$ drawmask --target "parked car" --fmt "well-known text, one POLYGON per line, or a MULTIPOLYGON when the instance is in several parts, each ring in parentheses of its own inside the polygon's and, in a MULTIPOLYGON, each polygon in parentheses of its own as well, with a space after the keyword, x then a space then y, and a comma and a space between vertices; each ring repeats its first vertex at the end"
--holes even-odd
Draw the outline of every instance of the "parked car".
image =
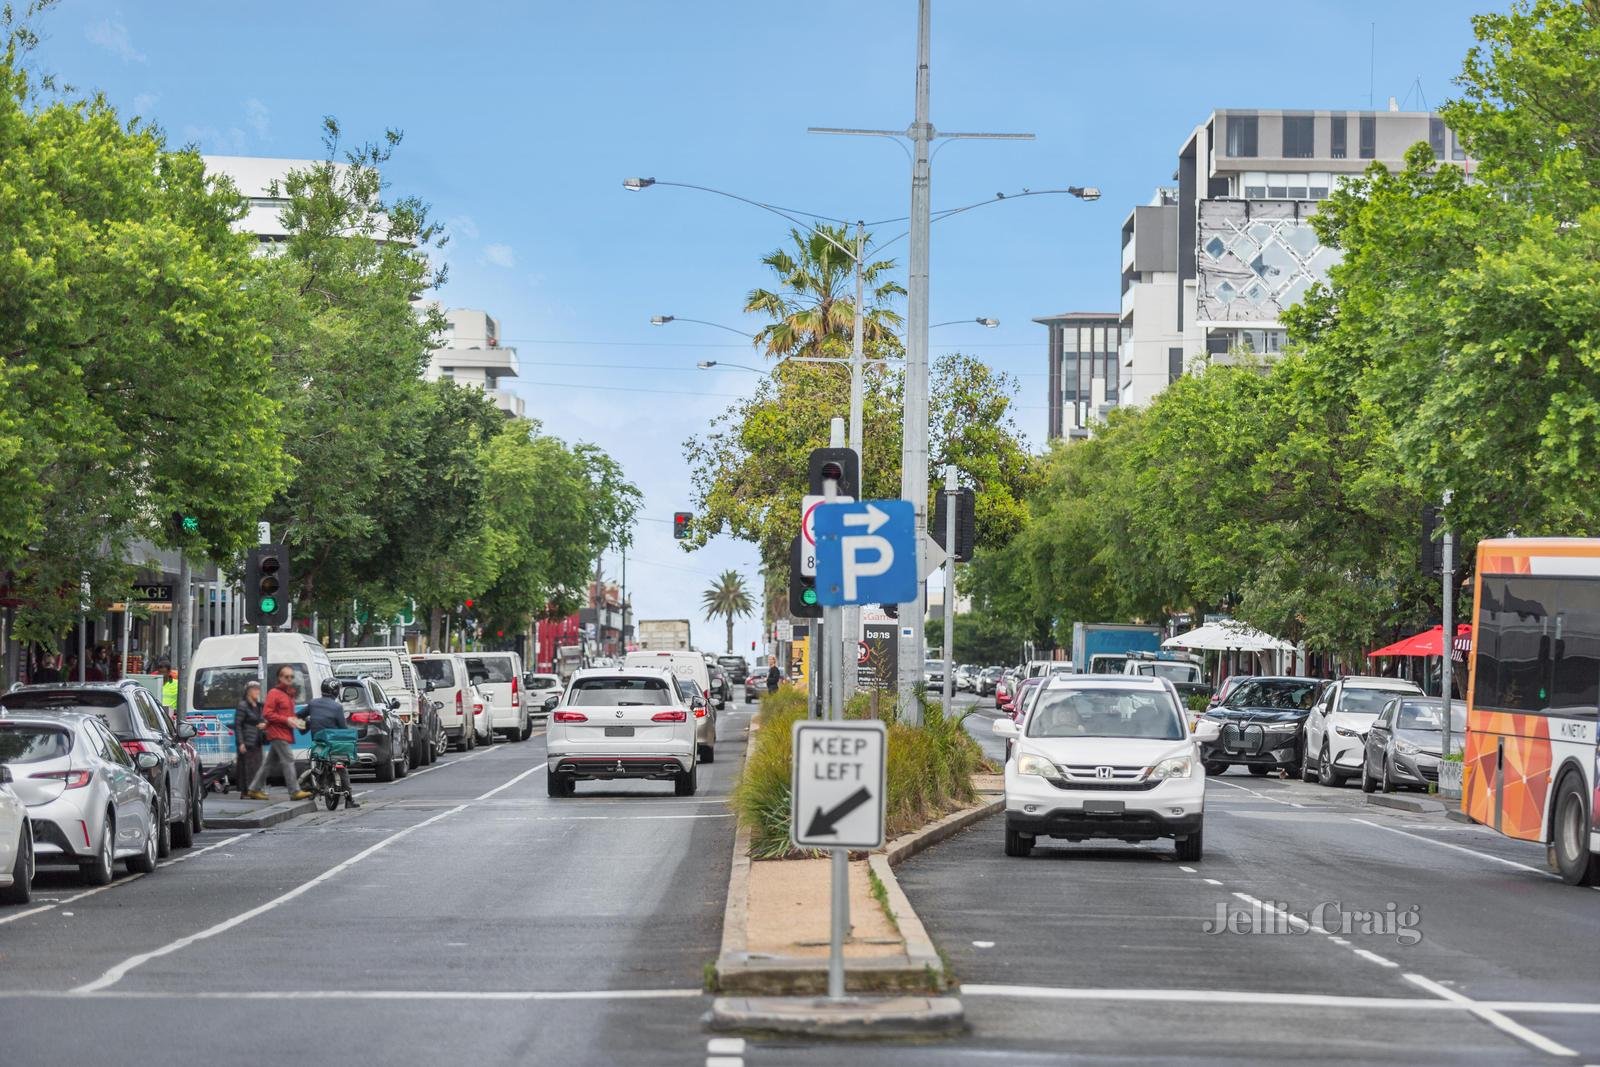
POLYGON ((1234 688, 1255 676, 1240 674, 1236 674, 1226 677, 1212 694, 1208 702, 1208 707, 1215 707, 1223 703, 1234 688))
POLYGON ((376 680, 366 677, 340 680, 339 699, 350 727, 358 731, 356 764, 349 768, 352 772, 371 770, 379 782, 389 782, 406 776, 411 768, 411 750, 410 727, 399 715, 399 700, 388 696, 376 680))
POLYGON ((710 695, 705 707, 706 714, 699 719, 696 734, 699 747, 698 760, 710 763, 714 758, 714 747, 717 734, 718 712, 725 707, 725 701, 720 701, 711 693, 709 669, 701 653, 681 650, 659 650, 655 651, 636 651, 628 654, 625 660, 625 669, 641 668, 666 669, 681 681, 692 682, 694 694, 710 695))
POLYGON ((1208 723, 1204 734, 1192 736, 1174 687, 1165 678, 1070 676, 1049 677, 1023 724, 997 718, 992 731, 1014 743, 1005 765, 1005 854, 1016 857, 1028 856, 1040 836, 1074 841, 1108 838, 1132 842, 1173 838, 1179 860, 1194 862, 1202 858, 1205 780, 1198 744, 1217 728, 1208 723))
POLYGON ((1341 786, 1348 777, 1360 774, 1365 755, 1365 738, 1368 730, 1385 705, 1395 696, 1422 695, 1422 689, 1404 679, 1348 675, 1327 685, 1314 704, 1306 720, 1300 775, 1306 781, 1317 781, 1326 786, 1341 786))
POLYGON ((743 655, 730 655, 717 656, 717 663, 727 671, 732 685, 737 686, 743 686, 751 673, 748 662, 743 655))
POLYGON ((1163 678, 1173 683, 1181 699, 1185 701, 1194 696, 1203 696, 1209 699, 1213 688, 1204 681, 1201 662, 1196 657, 1166 653, 1154 653, 1135 651, 1128 653, 1123 668, 1124 675, 1163 678))
POLYGON ((523 697, 531 715, 542 718, 546 716, 551 705, 552 698, 559 699, 563 686, 557 674, 525 673, 523 680, 523 697))
POLYGON ((725 707, 733 698, 733 687, 729 673, 719 665, 712 665, 708 667, 711 678, 711 692, 719 707, 725 707))
POLYGON ((411 661, 409 650, 402 646, 375 647, 374 646, 327 650, 335 673, 340 678, 369 677, 378 682, 388 697, 399 701, 398 715, 407 725, 412 747, 411 762, 413 766, 429 765, 447 749, 448 742, 440 715, 411 661))
POLYGON ((493 724, 492 701, 480 686, 469 682, 467 703, 471 710, 471 720, 473 727, 474 746, 479 745, 489 746, 493 744, 495 733, 493 724))
MULTIPOLYGON (((1368 731, 1361 774, 1361 787, 1367 794, 1379 790, 1387 794, 1399 788, 1423 790, 1438 781, 1443 734, 1440 701, 1436 698, 1397 698, 1388 701, 1368 731)), ((1463 701, 1451 701, 1451 753, 1463 753, 1466 724, 1466 707, 1463 701)))
POLYGON ((653 666, 580 670, 574 676, 560 705, 553 711, 546 742, 548 794, 553 797, 572 797, 578 781, 637 778, 672 782, 677 796, 693 796, 697 789, 697 745, 696 694, 689 679, 678 678, 669 670, 653 666))
POLYGON ((523 671, 520 655, 514 652, 473 653, 464 657, 470 677, 489 699, 492 728, 510 741, 521 741, 530 736, 532 729, 531 717, 521 698, 520 688, 523 671))
POLYGON ((991 666, 985 668, 978 673, 975 685, 975 691, 979 697, 991 695, 995 692, 995 687, 999 679, 1004 672, 1004 668, 997 666, 991 666))
POLYGON ((203 779, 199 758, 192 741, 197 732, 191 724, 174 722, 169 714, 143 686, 131 680, 114 683, 83 683, 22 686, 0 696, 0 712, 40 715, 83 713, 97 715, 129 755, 153 753, 159 761, 142 772, 154 789, 159 809, 157 852, 162 859, 170 854, 173 846, 190 847, 202 826, 203 779))
POLYGON ((464 752, 476 746, 477 733, 474 727, 471 686, 464 660, 459 654, 432 652, 412 657, 412 663, 420 678, 424 692, 442 705, 438 710, 442 730, 447 744, 453 743, 464 752))
POLYGON ((1300 677, 1249 677, 1230 686, 1222 703, 1203 712, 1201 721, 1215 722, 1220 732, 1216 740, 1202 745, 1201 752, 1207 774, 1213 776, 1223 774, 1229 766, 1246 766, 1252 774, 1265 775, 1276 770, 1297 772, 1302 758, 1301 747, 1305 721, 1325 682, 1319 679, 1300 677))
POLYGON ((1048 680, 1048 676, 1039 675, 1023 679, 1017 682, 1013 691, 1009 713, 1013 721, 1020 722, 1030 709, 1043 683, 1048 680))
POLYGON ((27 807, 12 789, 12 769, 3 762, 7 757, 5 746, 8 735, 0 732, 0 904, 25 904, 29 902, 35 869, 32 845, 32 836, 27 807))
POLYGON ((978 673, 978 669, 975 665, 965 664, 957 667, 956 680, 956 690, 960 692, 976 692, 976 681, 978 673))
POLYGON ((993 692, 996 709, 1010 713, 1012 709, 1014 681, 1008 673, 1002 673, 996 680, 993 692))
POLYGON ((1068 660, 1033 660, 1028 662, 1022 670, 1022 678, 1056 674, 1070 674, 1073 670, 1073 663, 1068 660))
POLYGON ((944 663, 942 659, 928 659, 924 661, 923 676, 924 683, 929 689, 942 688, 944 680, 944 663))
POLYGON ((151 873, 157 864, 159 806, 155 790, 144 775, 158 765, 161 758, 150 751, 131 757, 96 713, 62 712, 45 715, 20 712, 0 716, 0 763, 10 768, 12 792, 28 807, 35 864, 77 866, 88 883, 103 886, 113 881, 115 861, 123 860, 132 873, 151 873))

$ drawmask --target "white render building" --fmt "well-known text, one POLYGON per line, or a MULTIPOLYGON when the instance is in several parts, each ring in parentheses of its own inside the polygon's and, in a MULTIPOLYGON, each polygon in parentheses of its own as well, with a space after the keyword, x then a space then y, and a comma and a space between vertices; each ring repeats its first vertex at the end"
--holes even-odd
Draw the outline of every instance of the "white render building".
POLYGON ((485 311, 476 309, 455 308, 442 311, 451 326, 444 345, 432 352, 424 376, 428 380, 447 379, 479 388, 508 416, 522 417, 525 413, 524 398, 506 389, 506 380, 519 376, 520 368, 516 348, 499 345, 500 328, 497 321, 485 311))

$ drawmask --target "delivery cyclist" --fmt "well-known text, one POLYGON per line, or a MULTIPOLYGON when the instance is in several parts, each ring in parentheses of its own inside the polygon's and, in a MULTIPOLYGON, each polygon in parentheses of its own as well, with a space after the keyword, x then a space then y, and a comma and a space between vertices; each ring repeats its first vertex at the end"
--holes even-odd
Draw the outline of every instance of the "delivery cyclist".
MULTIPOLYGON (((332 729, 348 729, 349 725, 345 717, 342 705, 337 698, 342 684, 336 679, 328 678, 323 680, 320 687, 321 695, 309 702, 305 710, 306 730, 316 742, 321 731, 332 729)), ((350 808, 361 807, 355 799, 347 768, 341 765, 338 769, 342 786, 346 794, 345 807, 350 808)))

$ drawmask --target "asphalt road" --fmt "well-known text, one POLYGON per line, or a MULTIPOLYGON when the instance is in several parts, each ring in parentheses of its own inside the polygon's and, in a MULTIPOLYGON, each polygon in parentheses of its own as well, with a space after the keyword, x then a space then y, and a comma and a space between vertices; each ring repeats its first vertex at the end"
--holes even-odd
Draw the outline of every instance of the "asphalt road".
POLYGON ((717 761, 701 767, 699 796, 676 799, 669 783, 581 784, 571 800, 546 797, 543 736, 455 755, 389 786, 357 782, 364 808, 304 817, 263 832, 208 832, 148 878, 120 875, 110 888, 86 893, 72 872, 42 870, 31 907, 0 909, 0 1064, 249 1062, 531 1064, 687 1063, 705 1059, 703 968, 717 953, 734 824, 724 802, 742 759, 749 707, 731 704, 722 714, 717 761))
MULTIPOLYGON (((1233 771, 1209 783, 1205 859, 1179 865, 1169 845, 1043 843, 1028 860, 1002 855, 1002 817, 991 818, 900 866, 898 878, 962 984, 971 1035, 935 1044, 888 1044, 852 1049, 850 1063, 895 1065, 1006 1063, 1600 1063, 1600 975, 1589 950, 1600 938, 1600 896, 1564 885, 1545 872, 1542 849, 1441 818, 1368 806, 1356 785, 1336 790, 1233 771), (1343 916, 1365 911, 1390 932, 1345 930, 1343 916), (1244 932, 1213 932, 1222 917, 1244 932)), ((837 1050, 791 1042, 750 1043, 744 1058, 749 1065, 837 1063, 837 1050)), ((987 741, 991 711, 967 720, 976 737, 987 741)))

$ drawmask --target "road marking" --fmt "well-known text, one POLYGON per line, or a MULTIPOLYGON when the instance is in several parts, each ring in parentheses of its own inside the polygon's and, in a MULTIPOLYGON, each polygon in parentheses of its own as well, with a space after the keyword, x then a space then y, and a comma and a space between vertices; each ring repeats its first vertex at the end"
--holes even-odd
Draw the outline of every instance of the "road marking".
POLYGON ((1421 975, 1409 973, 1403 976, 1414 984, 1453 1004, 1459 1005, 1503 1032, 1549 1054, 1557 1056, 1575 1056, 1576 1052, 1516 1022, 1500 1012, 1477 1002, 1454 990, 1448 988, 1421 975))
POLYGON ((746 1048, 746 1041, 742 1038, 729 1038, 723 1037, 709 1039, 707 1045, 707 1053, 717 1055, 742 1055, 746 1048))
POLYGON ((1358 956, 1385 967, 1398 969, 1399 964, 1369 950, 1361 948, 1353 948, 1352 951, 1358 956))
POLYGON ((1307 930, 1313 930, 1319 933, 1328 934, 1326 930, 1312 924, 1303 918, 1243 892, 1234 892, 1232 896, 1258 907, 1283 919, 1298 929, 1307 930))
POLYGON ((963 984, 959 989, 963 996, 987 996, 1058 1000, 1216 1003, 1221 1004, 1255 1004, 1362 1009, 1369 1008, 1427 1011, 1465 1010, 1465 1006, 1425 997, 1384 997, 1205 989, 1139 989, 1050 987, 986 984, 963 984))
POLYGON ((1206 781, 1240 790, 1260 799, 1290 807, 1303 809, 1307 806, 1297 802, 1289 801, 1267 795, 1232 782, 1223 781, 1217 778, 1208 778, 1206 781))
POLYGON ((1195 868, 1180 865, 1178 869, 1187 873, 1194 874, 1198 873, 1195 868))
POLYGON ((195 850, 189 851, 180 856, 168 859, 158 864, 159 867, 166 867, 190 860, 198 856, 237 842, 252 835, 256 831, 247 831, 195 850))
POLYGON ((744 1060, 742 1056, 708 1056, 705 1061, 705 1067, 744 1067, 744 1060))
POLYGON ((1351 821, 1367 826, 1428 843, 1443 848, 1452 850, 1539 875, 1545 878, 1555 877, 1552 873, 1532 866, 1452 843, 1438 840, 1396 828, 1382 825, 1365 819, 1351 817, 1351 821))
POLYGON ((1221 886, 1224 884, 1219 880, 1207 877, 1203 880, 1209 884, 1215 886, 1221 886))
POLYGON ((974 947, 985 949, 995 947, 995 942, 989 941, 976 940, 972 942, 974 947))
POLYGON ((517 821, 525 822, 534 821, 607 821, 616 819, 626 821, 725 819, 735 817, 734 813, 709 813, 703 814, 655 815, 621 816, 597 815, 591 816, 547 816, 519 817, 517 821))
POLYGON ((88 992, 28 990, 0 991, 0 999, 227 1000, 232 999, 267 1001, 281 1000, 422 1001, 447 1000, 483 1001, 553 1001, 683 999, 705 996, 704 990, 695 988, 682 989, 505 991, 465 990, 298 990, 229 992, 214 990, 195 991, 115 990, 102 989, 88 992))
POLYGON ((129 957, 106 971, 97 979, 74 988, 72 992, 81 994, 97 992, 113 986, 134 969, 152 960, 168 955, 232 929, 285 903, 298 897, 414 832, 465 810, 472 804, 485 800, 515 785, 546 766, 542 763, 518 774, 506 782, 473 799, 395 832, 311 879, 262 904, 194 933, 172 941, 155 949, 129 957))

